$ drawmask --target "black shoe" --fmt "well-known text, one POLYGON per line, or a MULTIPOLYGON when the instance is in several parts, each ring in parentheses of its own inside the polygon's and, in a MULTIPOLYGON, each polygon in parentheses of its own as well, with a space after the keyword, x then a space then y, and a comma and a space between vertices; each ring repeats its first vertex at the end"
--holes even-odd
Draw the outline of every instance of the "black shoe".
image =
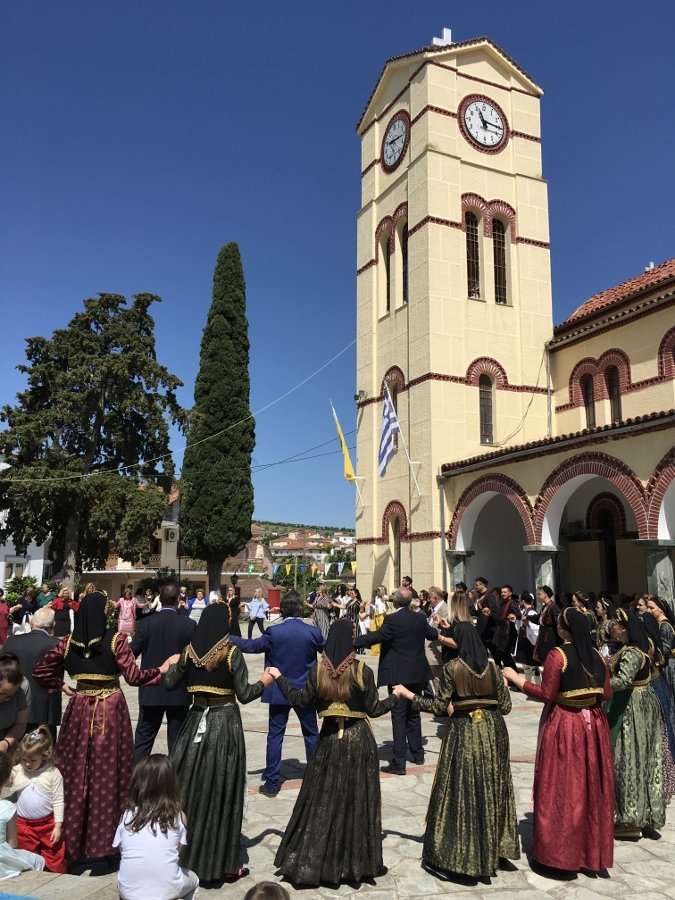
POLYGON ((402 775, 406 775, 405 769, 401 769, 391 764, 388 765, 383 767, 380 770, 380 771, 387 774, 402 775))
POLYGON ((258 792, 263 795, 269 797, 276 797, 279 791, 279 787, 273 788, 266 783, 261 785, 258 792))
POLYGON ((425 760, 425 759, 424 755, 419 756, 421 757, 413 758, 413 764, 416 765, 423 765, 425 760))

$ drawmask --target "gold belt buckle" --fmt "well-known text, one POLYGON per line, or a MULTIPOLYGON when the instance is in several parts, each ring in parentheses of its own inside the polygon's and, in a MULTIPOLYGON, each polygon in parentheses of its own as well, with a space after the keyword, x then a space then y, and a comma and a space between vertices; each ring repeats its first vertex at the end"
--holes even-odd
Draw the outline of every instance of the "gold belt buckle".
POLYGON ((471 719, 473 724, 476 724, 482 721, 483 717, 483 711, 480 707, 469 712, 469 715, 471 719))

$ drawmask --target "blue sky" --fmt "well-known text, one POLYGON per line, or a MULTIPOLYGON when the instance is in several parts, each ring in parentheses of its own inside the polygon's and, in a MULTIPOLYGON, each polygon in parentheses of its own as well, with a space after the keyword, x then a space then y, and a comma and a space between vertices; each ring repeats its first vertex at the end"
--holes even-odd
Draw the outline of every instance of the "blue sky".
MULTIPOLYGON (((330 5, 308 0, 237 4, 221 0, 94 3, 25 0, 0 6, 1 143, 0 298, 3 312, 0 363, 0 403, 11 402, 24 381, 14 367, 23 360, 24 338, 64 326, 86 298, 102 290, 130 295, 148 290, 164 298, 155 309, 158 358, 185 382, 180 401, 190 406, 218 248, 231 239, 239 243, 245 268, 251 343, 252 410, 261 410, 347 348, 317 376, 257 417, 255 463, 260 466, 290 457, 332 453, 338 449, 329 404, 332 397, 346 434, 354 429, 355 311, 355 216, 360 204, 360 147, 354 128, 386 59, 424 46, 447 25, 458 42, 486 33, 545 88, 542 110, 544 174, 549 184, 555 322, 559 322, 587 297, 672 256, 673 165, 672 35, 675 31, 675 8, 662 2, 519 2, 515 4, 343 0, 330 5)), ((314 459, 261 469, 255 476, 256 517, 353 526, 354 488, 342 479, 340 455, 320 455, 314 459)))

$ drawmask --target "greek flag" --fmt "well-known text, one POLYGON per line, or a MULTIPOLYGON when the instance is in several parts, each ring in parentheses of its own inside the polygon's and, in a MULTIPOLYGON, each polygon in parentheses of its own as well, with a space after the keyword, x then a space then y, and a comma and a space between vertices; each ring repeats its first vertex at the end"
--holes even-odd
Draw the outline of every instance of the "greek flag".
POLYGON ((400 428, 396 413, 388 388, 385 383, 382 426, 380 438, 378 461, 378 470, 380 477, 384 476, 388 465, 396 450, 394 439, 394 435, 400 432, 400 428))

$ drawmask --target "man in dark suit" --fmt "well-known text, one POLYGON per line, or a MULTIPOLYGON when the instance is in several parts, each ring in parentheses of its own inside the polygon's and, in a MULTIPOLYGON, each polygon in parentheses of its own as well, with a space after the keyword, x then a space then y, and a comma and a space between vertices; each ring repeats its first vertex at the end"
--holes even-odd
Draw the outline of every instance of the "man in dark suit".
MULTIPOLYGON (((379 630, 360 636, 355 640, 355 647, 359 649, 381 643, 381 652, 378 673, 378 686, 388 686, 390 694, 394 684, 403 684, 415 694, 420 694, 431 678, 431 670, 425 655, 425 640, 437 640, 438 631, 429 625, 425 617, 408 609, 413 596, 409 589, 400 588, 393 593, 391 598, 397 608, 396 612, 387 616, 379 630)), ((406 769, 406 748, 410 751, 414 763, 419 765, 424 762, 420 713, 414 709, 409 701, 399 698, 391 713, 394 747, 392 763, 381 770, 389 773, 403 775, 406 769)))
MULTIPOLYGON (((232 636, 229 640, 245 653, 265 653, 265 667, 273 666, 279 669, 293 688, 304 688, 310 670, 317 660, 317 654, 325 645, 325 641, 319 629, 302 621, 303 602, 300 594, 295 591, 288 591, 281 601, 282 621, 269 626, 262 637, 248 640, 232 636)), ((261 701, 269 704, 269 716, 266 764, 260 793, 269 796, 276 796, 279 786, 282 746, 291 706, 274 682, 263 690, 261 701)), ((313 704, 303 709, 295 709, 303 732, 307 761, 311 756, 318 739, 316 710, 313 704)))
MULTIPOLYGON (((142 655, 142 668, 152 668, 158 666, 170 656, 181 651, 191 640, 196 627, 195 622, 177 612, 179 589, 175 583, 168 583, 162 587, 159 595, 161 607, 157 613, 142 618, 132 639, 131 649, 135 656, 142 655)), ((175 690, 169 691, 161 685, 139 687, 139 716, 135 736, 135 761, 145 758, 151 754, 154 742, 165 714, 167 721, 167 740, 170 753, 189 709, 190 701, 186 688, 183 684, 175 690)))
POLYGON ((62 697, 60 691, 50 694, 37 684, 32 677, 33 668, 60 640, 52 635, 55 616, 53 610, 45 607, 36 611, 32 619, 30 632, 24 634, 18 633, 9 637, 3 649, 14 654, 18 657, 22 670, 30 685, 31 695, 26 732, 32 731, 41 724, 46 724, 56 741, 57 726, 61 723, 62 697))

